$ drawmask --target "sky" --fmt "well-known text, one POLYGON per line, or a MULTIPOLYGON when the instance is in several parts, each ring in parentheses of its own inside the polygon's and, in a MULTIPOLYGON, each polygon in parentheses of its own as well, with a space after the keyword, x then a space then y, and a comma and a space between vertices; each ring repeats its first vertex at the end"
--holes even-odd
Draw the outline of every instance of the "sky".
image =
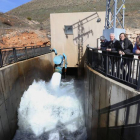
POLYGON ((0 12, 4 12, 4 13, 13 9, 28 2, 32 0, 0 0, 0 12))

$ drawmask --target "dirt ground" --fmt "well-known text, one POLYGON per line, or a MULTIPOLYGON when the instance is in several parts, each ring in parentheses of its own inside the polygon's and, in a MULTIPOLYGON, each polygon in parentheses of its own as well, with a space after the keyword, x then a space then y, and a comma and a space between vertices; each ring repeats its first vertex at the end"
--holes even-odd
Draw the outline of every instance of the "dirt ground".
POLYGON ((48 39, 45 31, 33 30, 24 30, 20 31, 16 31, 10 32, 10 33, 3 36, 1 36, 0 41, 0 48, 15 47, 21 47, 30 46, 43 45, 45 44, 50 45, 50 40, 48 39))

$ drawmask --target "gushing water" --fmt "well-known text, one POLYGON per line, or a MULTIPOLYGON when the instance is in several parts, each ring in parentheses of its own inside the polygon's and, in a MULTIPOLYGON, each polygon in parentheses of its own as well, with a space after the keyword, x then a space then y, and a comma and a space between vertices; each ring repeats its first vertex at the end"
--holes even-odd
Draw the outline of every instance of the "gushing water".
POLYGON ((61 78, 61 74, 57 72, 55 72, 52 77, 51 82, 51 86, 54 88, 58 88, 60 85, 61 78))
POLYGON ((81 88, 75 87, 75 85, 76 81, 72 79, 69 81, 61 81, 61 83, 60 84, 61 76, 62 75, 58 75, 55 73, 49 83, 45 83, 45 82, 40 80, 39 82, 34 81, 31 86, 29 86, 28 90, 24 92, 23 97, 22 95, 20 106, 18 110, 18 127, 19 127, 13 140, 86 140, 86 129, 84 126, 84 117, 82 99, 83 99, 82 90, 81 88), (56 81, 60 83, 55 83, 56 81))

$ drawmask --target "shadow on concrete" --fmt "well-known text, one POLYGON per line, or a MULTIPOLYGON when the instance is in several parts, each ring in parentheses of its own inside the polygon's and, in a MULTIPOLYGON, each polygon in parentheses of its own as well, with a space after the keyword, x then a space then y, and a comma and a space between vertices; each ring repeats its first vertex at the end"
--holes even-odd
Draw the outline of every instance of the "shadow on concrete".
POLYGON ((81 64, 82 62, 83 64, 82 60, 84 56, 84 52, 83 45, 85 41, 85 37, 89 38, 90 34, 91 35, 93 36, 94 34, 93 30, 91 30, 85 31, 85 24, 91 21, 99 18, 99 16, 97 12, 96 12, 91 15, 81 20, 80 20, 72 25, 73 26, 73 30, 76 29, 77 29, 78 36, 76 33, 76 37, 74 36, 73 42, 74 40, 77 44, 78 50, 78 54, 77 63, 76 65, 80 66, 81 64))
POLYGON ((140 95, 138 95, 136 96, 131 98, 113 105, 102 109, 98 111, 99 113, 98 132, 98 139, 96 140, 139 140, 140 138, 140 95), (102 116, 106 116, 107 117, 102 117, 102 116), (113 120, 112 118, 113 116, 113 120), (111 115, 112 114, 114 115, 111 115))
MULTIPOLYGON (((79 20, 83 23, 83 25, 95 19, 99 18, 99 16, 97 12, 96 12, 91 15, 82 19, 83 20, 79 20)), ((79 22, 77 22, 73 24, 72 23, 73 29, 78 28, 78 26, 79 22)))
POLYGON ((24 61, 20 63, 20 62, 14 64, 1 69, 0 72, 0 87, 1 85, 0 94, 0 140, 10 140, 13 138, 18 127, 17 125, 18 121, 17 114, 17 110, 19 107, 19 103, 20 105, 21 98, 25 90, 29 89, 28 88, 32 83, 35 79, 37 81, 41 79, 45 81, 49 81, 51 77, 53 72, 53 68, 51 62, 47 60, 46 60, 45 56, 40 57, 42 58, 38 57, 24 61))

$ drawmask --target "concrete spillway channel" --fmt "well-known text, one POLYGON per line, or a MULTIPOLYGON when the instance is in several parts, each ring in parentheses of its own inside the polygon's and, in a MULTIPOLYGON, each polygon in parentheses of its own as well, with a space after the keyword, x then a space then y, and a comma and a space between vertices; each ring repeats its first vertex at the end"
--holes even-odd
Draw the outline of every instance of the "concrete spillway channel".
MULTIPOLYGON (((52 76, 54 70, 52 53, 48 54, 44 55, 33 58, 23 61, 4 67, 0 69, 0 87, 1 85, 0 94, 0 104, 1 102, 0 111, 0 140, 10 140, 25 139, 34 140, 38 139, 42 140, 65 139, 72 139, 76 138, 78 140, 82 138, 84 140, 86 139, 86 131, 84 119, 84 100, 83 93, 83 88, 77 88, 79 87, 83 87, 83 82, 74 80, 73 77, 68 76, 64 81, 62 76, 61 87, 56 90, 50 88, 49 82, 52 76)), ((70 70, 68 70, 68 73, 71 73, 70 70)))
POLYGON ((0 140, 9 140, 13 139, 14 136, 17 128, 17 121, 18 123, 17 114, 17 110, 19 106, 21 100, 22 94, 23 96, 24 91, 28 89, 29 85, 31 85, 34 79, 36 80, 41 79, 47 81, 50 79, 53 71, 52 61, 52 57, 51 54, 48 54, 37 57, 27 60, 12 64, 8 66, 4 67, 0 69, 0 117, 1 115, 0 122, 0 140))
MULTIPOLYGON (((140 98, 139 93, 133 89, 108 78, 97 72, 93 70, 85 64, 85 74, 84 79, 80 80, 80 82, 68 76, 66 80, 62 80, 61 88, 57 94, 62 98, 57 98, 53 96, 56 91, 50 92, 48 92, 49 86, 42 89, 42 85, 48 83, 52 76, 53 72, 53 67, 52 54, 50 53, 23 61, 16 63, 10 65, 0 69, 0 140, 11 140, 15 138, 15 134, 19 137, 17 138, 24 140, 23 135, 29 136, 33 140, 33 139, 37 140, 36 134, 39 134, 40 139, 54 140, 57 136, 59 139, 74 140, 82 140, 86 139, 86 134, 88 140, 123 140, 121 139, 130 140, 139 140, 140 136, 139 135, 140 129, 139 125, 140 107, 140 98), (21 97, 26 97, 25 91, 34 86, 34 85, 39 82, 38 89, 35 88, 36 92, 39 88, 40 91, 47 91, 47 93, 54 93, 47 96, 45 96, 41 93, 39 94, 45 98, 40 98, 44 101, 46 97, 50 97, 51 101, 56 105, 58 105, 56 109, 50 101, 50 106, 53 106, 54 112, 56 112, 53 116, 59 123, 53 122, 56 129, 52 128, 50 131, 45 125, 40 131, 32 129, 28 135, 25 131, 21 133, 18 131, 20 127, 18 118, 19 108, 22 102, 26 107, 26 103, 30 103, 30 101, 23 103, 21 97), (63 123, 65 120, 64 118, 71 118, 70 115, 72 116, 82 114, 80 118, 78 117, 72 119, 63 123), (80 104, 82 109, 79 112, 78 106, 76 106, 80 104), (62 96, 62 93, 69 95, 67 96, 62 96), (82 118, 85 123, 81 123, 82 118), (67 106, 69 109, 69 111, 65 108, 67 106), (35 79, 36 83, 32 84, 35 79), (74 126, 82 126, 78 128, 74 126), (43 136, 42 132, 46 132, 43 136), (41 80, 47 83, 40 82, 41 80), (60 113, 60 107, 62 110, 60 113), (64 119, 58 119, 58 117, 64 119)), ((27 128, 22 125, 24 129, 27 128)), ((38 103, 39 105, 43 102, 38 103)), ((36 119, 33 115, 32 117, 36 119)), ((39 120, 44 120, 40 119, 38 116, 39 120)), ((31 126, 31 124, 26 126, 31 126)), ((46 109, 48 109, 46 105, 46 109)), ((27 115, 28 118, 28 112, 27 115)))

